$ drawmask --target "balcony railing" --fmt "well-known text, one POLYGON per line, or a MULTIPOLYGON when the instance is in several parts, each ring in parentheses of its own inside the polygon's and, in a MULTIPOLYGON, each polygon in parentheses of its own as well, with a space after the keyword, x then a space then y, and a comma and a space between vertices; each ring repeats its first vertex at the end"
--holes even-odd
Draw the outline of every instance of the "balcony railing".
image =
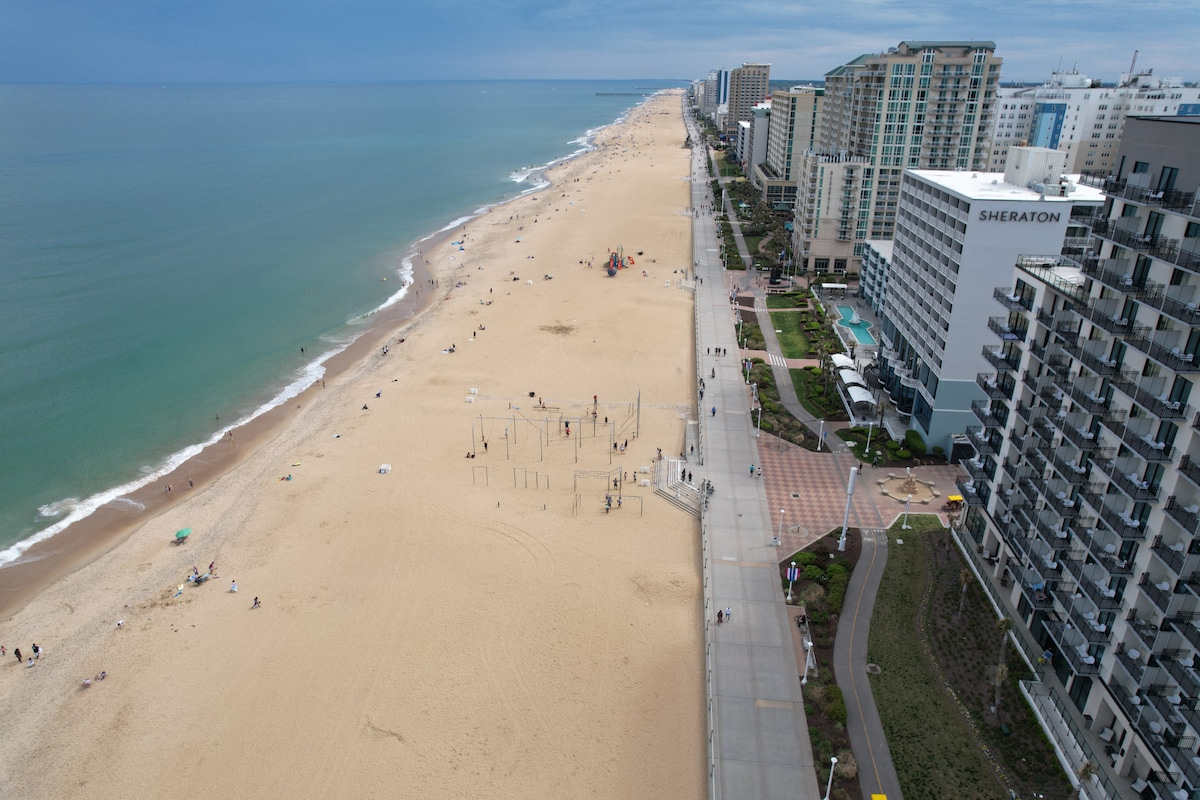
POLYGON ((1011 399, 1015 388, 1015 383, 1010 376, 987 373, 978 373, 976 379, 976 383, 990 399, 1011 399))
POLYGON ((1107 473, 1111 480, 1132 499, 1138 501, 1153 501, 1158 499, 1160 490, 1159 486, 1140 479, 1135 473, 1125 474, 1115 467, 1107 473))
POLYGON ((1163 510, 1186 531, 1190 534, 1195 534, 1200 523, 1200 502, 1184 508, 1179 502, 1176 496, 1169 496, 1163 510))
POLYGON ((1010 372, 1018 370, 1020 357, 1019 352, 999 350, 984 346, 982 353, 984 358, 998 370, 1010 372))
POLYGON ((1173 572, 1178 575, 1182 573, 1187 554, 1187 548, 1181 541, 1168 545, 1160 534, 1154 540, 1151 549, 1163 562, 1173 572))
POLYGON ((1070 621, 1087 641, 1094 643, 1104 643, 1110 641, 1111 635, 1111 628, 1098 622, 1095 618, 1087 618, 1082 611, 1073 605, 1068 605, 1070 621))
POLYGON ((1148 573, 1144 573, 1139 580, 1138 585, 1144 595, 1164 614, 1168 613, 1172 594, 1173 584, 1169 579, 1161 579, 1157 584, 1152 581, 1148 573))
POLYGON ((1194 657, 1191 653, 1184 651, 1164 651, 1159 655, 1158 662, 1176 681, 1185 694, 1189 696, 1196 696, 1200 686, 1200 681, 1193 668, 1194 657))
POLYGON ((1163 443, 1156 440, 1148 434, 1140 435, 1124 424, 1116 413, 1111 413, 1100 418, 1102 424, 1121 438, 1124 443, 1148 461, 1159 462, 1171 461, 1174 457, 1174 446, 1163 443))
POLYGON ((1115 654, 1118 661, 1122 665, 1133 680, 1139 685, 1144 678, 1146 667, 1143 661, 1148 655, 1135 648, 1131 651, 1119 646, 1115 654))
POLYGON ((983 501, 974 482, 962 477, 956 479, 955 484, 968 506, 978 505, 982 505, 983 501))
POLYGON ((1151 330, 1144 326, 1134 325, 1129 333, 1123 335, 1124 340, 1134 347, 1177 372, 1195 372, 1200 371, 1200 365, 1194 354, 1185 352, 1177 346, 1169 348, 1153 339, 1151 330))
POLYGON ((1156 247, 1162 246, 1167 240, 1158 235, 1150 235, 1136 232, 1127 228, 1120 227, 1119 218, 1099 221, 1092 225, 1092 230, 1095 235, 1103 237, 1130 249, 1140 251, 1149 251, 1156 247))
POLYGON ((1200 488, 1200 464, 1195 463, 1189 455, 1184 455, 1181 459, 1178 466, 1178 470, 1194 484, 1200 488))
POLYGON ((1010 324, 1009 318, 999 317, 993 317, 988 319, 988 328, 998 335, 1004 342, 1020 342, 1024 341, 1028 330, 1027 326, 1015 325, 1010 324))
POLYGON ((1092 580, 1081 580, 1077 585, 1101 610, 1115 610, 1121 608, 1121 599, 1114 590, 1103 584, 1092 580))
POLYGON ((1090 469, 1085 465, 1081 465, 1077 462, 1068 462, 1059 455, 1058 451, 1053 451, 1050 460, 1059 474, 1070 484, 1075 485, 1086 483, 1089 479, 1090 469))
POLYGON ((993 411, 986 402, 978 401, 972 401, 970 407, 976 418, 980 420, 984 427, 993 428, 1004 428, 1006 420, 1002 418, 993 411))
POLYGON ((1118 361, 1108 359, 1084 347, 1079 339, 1073 341, 1069 340, 1063 344, 1063 349, 1072 356, 1081 361, 1100 376, 1112 376, 1116 374, 1120 366, 1118 361))
POLYGON ((1002 287, 994 289, 993 296, 1000 304, 1010 311, 1021 313, 1032 311, 1033 296, 1021 296, 1012 294, 1010 289, 1002 287))
POLYGON ((1079 675, 1099 675, 1099 662, 1095 657, 1087 654, 1086 640, 1078 645, 1071 644, 1069 638, 1072 631, 1082 639, 1081 634, 1069 623, 1053 621, 1045 621, 1044 627, 1058 646, 1060 652, 1068 662, 1074 672, 1079 675), (1083 647, 1084 652, 1080 652, 1079 647, 1083 647))
POLYGON ((1125 541, 1142 541, 1145 537, 1145 526, 1138 520, 1122 515, 1101 501, 1098 510, 1101 518, 1112 531, 1125 541))
POLYGON ((1108 400, 1094 391, 1086 391, 1077 381, 1077 376, 1072 373, 1062 382, 1068 384, 1070 396, 1076 404, 1093 413, 1105 413, 1108 409, 1108 400))
POLYGON ((1062 425, 1061 430, 1065 438, 1078 448, 1084 451, 1090 451, 1096 449, 1099 445, 1093 432, 1082 430, 1070 425, 1062 425))
POLYGON ((973 426, 966 429, 970 442, 980 456, 990 455, 994 456, 998 454, 998 449, 984 429, 980 427, 973 426))
POLYGON ((1188 416, 1191 410, 1180 402, 1170 400, 1165 393, 1159 396, 1155 396, 1137 384, 1138 374, 1132 371, 1124 371, 1111 377, 1111 383, 1144 408, 1159 417, 1166 419, 1182 419, 1188 416))

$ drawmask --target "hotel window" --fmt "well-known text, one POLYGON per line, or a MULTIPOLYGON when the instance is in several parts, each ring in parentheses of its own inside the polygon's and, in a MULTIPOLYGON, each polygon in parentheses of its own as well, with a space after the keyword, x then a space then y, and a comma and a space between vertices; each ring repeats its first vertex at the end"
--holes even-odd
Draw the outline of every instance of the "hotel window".
POLYGON ((1147 162, 1135 161, 1134 166, 1132 171, 1134 174, 1145 173, 1149 173, 1149 163, 1147 162))
POLYGON ((1184 236, 1186 238, 1200 238, 1200 222, 1189 221, 1185 229, 1184 236))

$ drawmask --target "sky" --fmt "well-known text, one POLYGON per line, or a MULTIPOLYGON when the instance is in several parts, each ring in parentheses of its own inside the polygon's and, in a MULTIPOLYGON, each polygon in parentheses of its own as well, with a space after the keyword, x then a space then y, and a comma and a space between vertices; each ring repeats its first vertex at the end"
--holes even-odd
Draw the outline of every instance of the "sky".
POLYGON ((0 82, 287 82, 437 79, 703 78, 709 69, 749 62, 770 62, 772 79, 812 79, 864 53, 876 53, 905 40, 988 40, 996 43, 1004 81, 1043 82, 1055 68, 1075 68, 1091 77, 1115 82, 1138 50, 1137 68, 1153 68, 1156 74, 1200 81, 1200 60, 1193 58, 1200 35, 1200 0, 731 0, 344 0, 0 0, 0 82))

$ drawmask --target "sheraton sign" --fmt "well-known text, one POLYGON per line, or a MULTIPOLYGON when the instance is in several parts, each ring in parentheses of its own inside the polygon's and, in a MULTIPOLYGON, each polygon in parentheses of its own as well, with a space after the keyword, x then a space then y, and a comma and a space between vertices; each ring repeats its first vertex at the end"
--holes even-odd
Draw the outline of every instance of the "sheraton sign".
POLYGON ((1040 223, 1060 221, 1061 212, 1038 212, 1028 211, 1024 212, 1010 211, 990 211, 984 210, 979 212, 977 219, 981 221, 1022 222, 1033 222, 1040 223))

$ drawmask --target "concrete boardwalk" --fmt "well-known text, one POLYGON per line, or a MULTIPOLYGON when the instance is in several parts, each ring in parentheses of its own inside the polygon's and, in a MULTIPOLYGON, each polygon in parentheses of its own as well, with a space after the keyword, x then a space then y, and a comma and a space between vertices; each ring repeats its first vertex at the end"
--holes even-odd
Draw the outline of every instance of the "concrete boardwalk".
MULTIPOLYGON (((791 620, 781 592, 776 551, 763 481, 750 477, 749 466, 757 462, 756 440, 752 430, 749 391, 741 377, 730 291, 723 274, 713 219, 703 147, 693 154, 692 174, 693 238, 696 284, 697 366, 706 388, 701 407, 701 448, 705 474, 715 490, 703 515, 706 666, 708 671, 710 738, 710 797, 731 800, 819 800, 822 796, 814 768, 791 632, 791 620), (715 617, 717 609, 732 608, 732 621, 718 626, 715 617), (725 356, 705 355, 718 347, 728 352, 725 356)), ((702 140, 689 119, 692 141, 702 140)))

